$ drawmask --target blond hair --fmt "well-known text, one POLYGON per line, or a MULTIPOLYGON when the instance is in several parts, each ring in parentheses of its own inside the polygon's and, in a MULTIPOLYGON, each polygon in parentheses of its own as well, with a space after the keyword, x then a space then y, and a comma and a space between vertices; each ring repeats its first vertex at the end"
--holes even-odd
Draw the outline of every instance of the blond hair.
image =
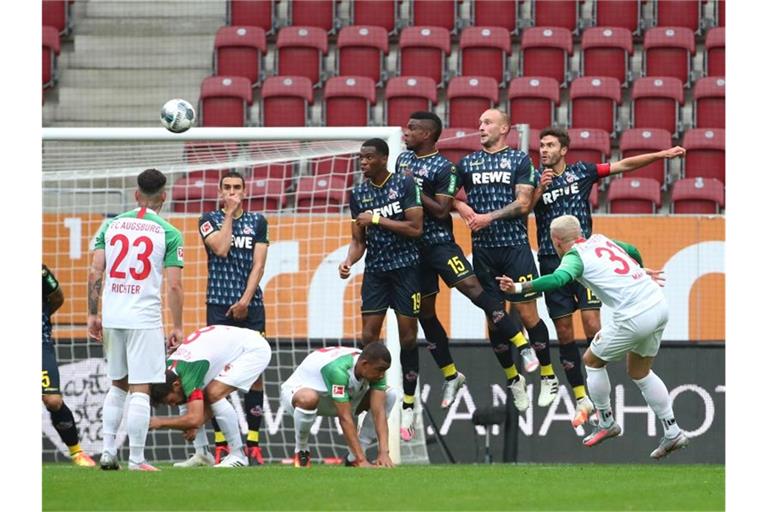
POLYGON ((569 215, 564 215, 554 219, 550 225, 550 233, 553 238, 557 238, 561 242, 566 243, 571 242, 582 236, 581 227, 579 221, 575 216, 569 215))

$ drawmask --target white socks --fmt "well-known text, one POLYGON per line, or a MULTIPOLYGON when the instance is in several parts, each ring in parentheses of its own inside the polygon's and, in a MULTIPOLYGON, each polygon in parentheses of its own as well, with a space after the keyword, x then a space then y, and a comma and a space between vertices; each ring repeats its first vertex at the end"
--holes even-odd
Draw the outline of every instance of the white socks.
POLYGON ((308 451, 308 442, 311 428, 317 416, 317 409, 313 410, 306 410, 295 406, 293 416, 294 422, 296 451, 308 451))
MULTIPOLYGON (((205 425, 205 423, 198 428, 196 436, 194 440, 193 445, 195 449, 195 453, 199 455, 210 454, 208 447, 208 440, 205 425)), ((179 412, 181 416, 184 416, 188 410, 186 405, 182 404, 183 405, 179 405, 179 412)))
POLYGON ((664 429, 665 437, 669 438, 673 438, 680 434, 680 430, 674 418, 670 399, 668 391, 663 381, 651 370, 647 376, 642 379, 633 381, 639 388, 645 400, 660 420, 664 429))
POLYGON ((148 394, 144 393, 135 392, 130 395, 127 416, 127 427, 130 451, 129 456, 129 463, 134 464, 140 464, 145 462, 144 451, 149 424, 150 416, 150 398, 148 394))
POLYGON ((230 449, 230 453, 238 454, 245 458, 243 449, 242 438, 240 433, 238 417, 236 412, 232 405, 228 402, 225 397, 210 405, 215 418, 218 423, 220 428, 226 439, 230 449))
POLYGON ((606 367, 598 368, 592 368, 585 365, 589 395, 598 411, 600 426, 602 428, 610 427, 614 421, 612 411, 610 404, 610 397, 611 385, 606 367))
POLYGON ((104 399, 102 415, 103 425, 102 429, 103 443, 103 450, 111 455, 117 455, 116 439, 116 435, 122 418, 125 401, 128 393, 113 385, 108 391, 104 399))

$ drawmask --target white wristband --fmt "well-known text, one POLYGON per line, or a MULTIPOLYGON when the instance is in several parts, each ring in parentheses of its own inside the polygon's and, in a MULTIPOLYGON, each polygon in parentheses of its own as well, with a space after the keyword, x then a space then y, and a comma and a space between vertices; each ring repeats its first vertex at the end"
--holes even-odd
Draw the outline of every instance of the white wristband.
POLYGON ((522 292, 522 284, 520 283, 513 283, 513 294, 521 294, 522 292))

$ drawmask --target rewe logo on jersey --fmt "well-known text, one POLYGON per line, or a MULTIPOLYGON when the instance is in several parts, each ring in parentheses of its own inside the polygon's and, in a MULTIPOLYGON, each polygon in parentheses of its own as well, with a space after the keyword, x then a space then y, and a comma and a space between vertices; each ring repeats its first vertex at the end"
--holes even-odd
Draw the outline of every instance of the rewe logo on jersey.
POLYGON ((403 211, 399 201, 395 201, 384 206, 373 210, 373 213, 377 213, 384 217, 390 217, 402 213, 403 211))
POLYGON ((232 247, 238 248, 253 249, 253 238, 249 236, 238 236, 232 235, 232 247))
POLYGON ((511 184, 512 182, 512 177, 510 171, 488 171, 486 172, 472 173, 472 182, 474 185, 498 183, 511 184))
POLYGON ((572 195, 576 195, 580 192, 578 182, 574 182, 569 185, 560 188, 545 192, 542 196, 542 198, 545 204, 550 204, 554 203, 557 199, 564 196, 572 195))

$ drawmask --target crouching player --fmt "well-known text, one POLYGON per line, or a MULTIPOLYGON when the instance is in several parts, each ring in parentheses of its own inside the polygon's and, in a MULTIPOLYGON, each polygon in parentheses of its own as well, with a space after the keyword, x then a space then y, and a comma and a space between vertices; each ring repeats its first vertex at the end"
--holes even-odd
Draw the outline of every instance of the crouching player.
POLYGON ((295 439, 294 467, 307 467, 311 465, 308 443, 311 428, 317 416, 337 416, 349 450, 344 464, 359 467, 372 467, 364 455, 366 451, 378 437, 378 454, 374 464, 383 467, 394 467, 389 455, 387 416, 399 399, 397 391, 387 388, 385 374, 391 363, 391 354, 382 342, 369 343, 363 350, 344 347, 327 347, 310 353, 281 387, 281 404, 285 412, 294 417, 295 439), (358 436, 356 418, 358 414, 365 410, 369 411, 364 419, 358 436))
POLYGON ((183 430, 187 440, 194 440, 195 454, 187 461, 175 465, 179 467, 213 465, 213 458, 208 450, 208 442, 204 429, 200 428, 209 418, 214 417, 222 429, 230 448, 230 454, 214 467, 248 467, 248 459, 244 451, 237 413, 226 397, 237 389, 248 392, 271 361, 271 349, 267 341, 257 332, 249 329, 219 325, 214 325, 198 329, 187 337, 179 348, 169 356, 165 383, 152 384, 150 393, 153 404, 179 405, 181 415, 176 417, 151 417, 149 429, 169 428, 183 430))

